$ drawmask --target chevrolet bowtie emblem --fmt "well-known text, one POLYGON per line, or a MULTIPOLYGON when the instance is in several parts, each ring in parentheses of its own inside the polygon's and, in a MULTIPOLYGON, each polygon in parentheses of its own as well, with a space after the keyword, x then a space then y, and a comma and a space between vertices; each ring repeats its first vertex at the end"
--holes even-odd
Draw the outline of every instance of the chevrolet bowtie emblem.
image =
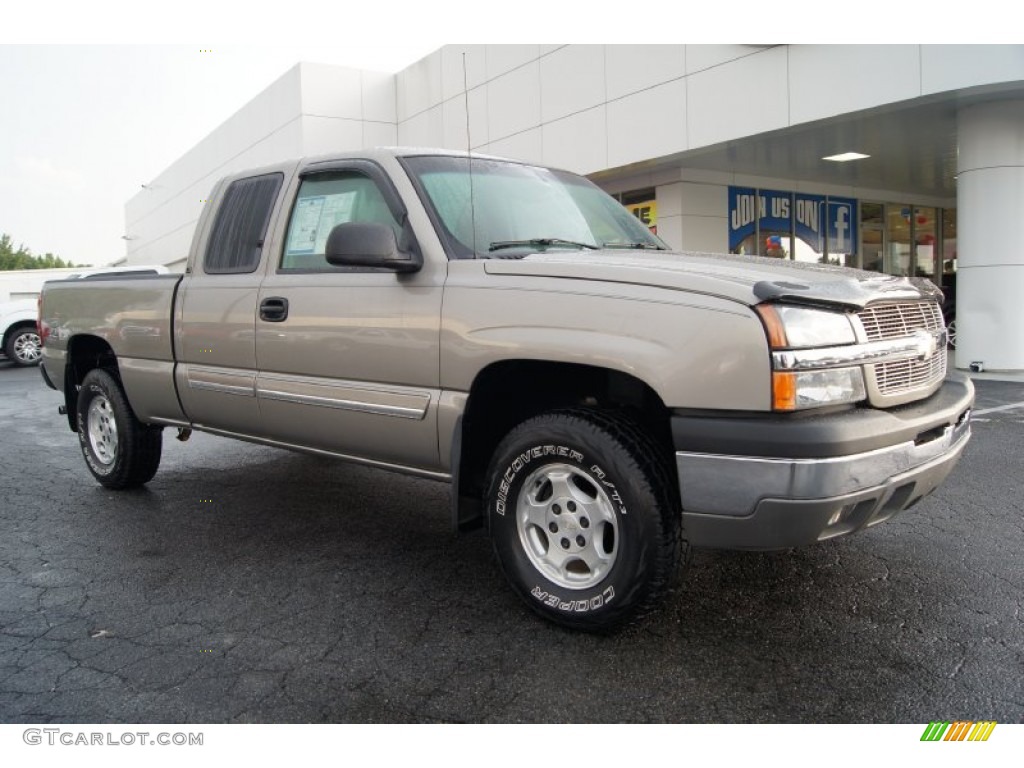
POLYGON ((914 332, 913 336, 915 341, 917 352, 917 359, 923 362, 929 361, 945 344, 940 344, 945 335, 945 331, 939 331, 933 332, 920 329, 914 332))

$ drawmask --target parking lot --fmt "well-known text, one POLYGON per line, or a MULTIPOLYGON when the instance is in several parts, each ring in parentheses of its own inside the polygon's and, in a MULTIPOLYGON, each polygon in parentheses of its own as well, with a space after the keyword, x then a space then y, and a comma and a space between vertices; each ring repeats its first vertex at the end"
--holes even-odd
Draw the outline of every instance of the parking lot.
MULTIPOLYGON (((1024 406, 979 414, 971 443, 959 467, 939 491, 897 519, 853 537, 781 554, 698 552, 680 588, 657 613, 637 626, 606 637, 572 633, 547 625, 523 607, 503 582, 485 536, 450 533, 447 485, 198 434, 185 444, 166 433, 162 469, 144 490, 116 493, 95 484, 57 407, 61 397, 44 386, 37 370, 0 365, 0 437, 4 467, 0 485, 0 722, 321 722, 410 721, 926 722, 943 718, 1024 723, 1024 499, 1024 406)), ((978 410, 1024 402, 1024 383, 978 381, 978 410)))

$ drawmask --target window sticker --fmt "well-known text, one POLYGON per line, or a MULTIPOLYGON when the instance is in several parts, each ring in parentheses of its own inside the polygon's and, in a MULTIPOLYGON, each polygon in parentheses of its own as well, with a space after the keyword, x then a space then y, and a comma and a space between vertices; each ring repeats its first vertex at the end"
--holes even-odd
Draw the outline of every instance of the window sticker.
POLYGON ((322 212, 326 198, 321 196, 298 199, 293 215, 286 251, 286 255, 311 254, 315 252, 318 230, 322 212))
POLYGON ((351 220, 357 191, 350 191, 341 194, 323 195, 301 198, 296 205, 289 233, 286 255, 325 254, 327 240, 333 227, 351 220))
POLYGON ((357 192, 353 191, 329 196, 325 200, 320 216, 319 227, 315 240, 315 253, 323 255, 326 251, 326 243, 331 231, 337 224, 349 222, 352 218, 352 212, 357 192))

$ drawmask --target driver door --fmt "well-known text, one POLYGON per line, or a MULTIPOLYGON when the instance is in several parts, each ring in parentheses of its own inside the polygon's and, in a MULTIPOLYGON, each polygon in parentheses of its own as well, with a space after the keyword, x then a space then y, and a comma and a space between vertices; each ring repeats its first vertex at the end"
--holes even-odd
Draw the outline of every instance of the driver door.
POLYGON ((439 394, 439 327, 444 270, 427 262, 419 272, 403 274, 380 268, 338 267, 328 263, 324 255, 327 238, 334 225, 349 222, 377 222, 393 227, 402 249, 417 247, 402 202, 387 176, 374 162, 354 160, 335 164, 299 175, 290 214, 277 249, 278 258, 266 274, 260 289, 256 322, 257 394, 263 427, 268 438, 381 463, 432 470, 438 469, 437 410, 439 394))

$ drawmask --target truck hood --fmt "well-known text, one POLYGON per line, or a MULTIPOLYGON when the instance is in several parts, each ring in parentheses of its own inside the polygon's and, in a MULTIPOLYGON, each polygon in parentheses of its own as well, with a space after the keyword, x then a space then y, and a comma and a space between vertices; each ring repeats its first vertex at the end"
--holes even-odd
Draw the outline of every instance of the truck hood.
POLYGON ((685 252, 611 250, 589 251, 561 251, 536 253, 518 259, 488 259, 483 266, 488 274, 563 278, 577 280, 634 284, 713 295, 751 305, 764 301, 778 300, 798 303, 836 305, 857 309, 878 300, 941 300, 941 292, 929 281, 917 278, 910 279, 835 266, 758 257, 685 252))

